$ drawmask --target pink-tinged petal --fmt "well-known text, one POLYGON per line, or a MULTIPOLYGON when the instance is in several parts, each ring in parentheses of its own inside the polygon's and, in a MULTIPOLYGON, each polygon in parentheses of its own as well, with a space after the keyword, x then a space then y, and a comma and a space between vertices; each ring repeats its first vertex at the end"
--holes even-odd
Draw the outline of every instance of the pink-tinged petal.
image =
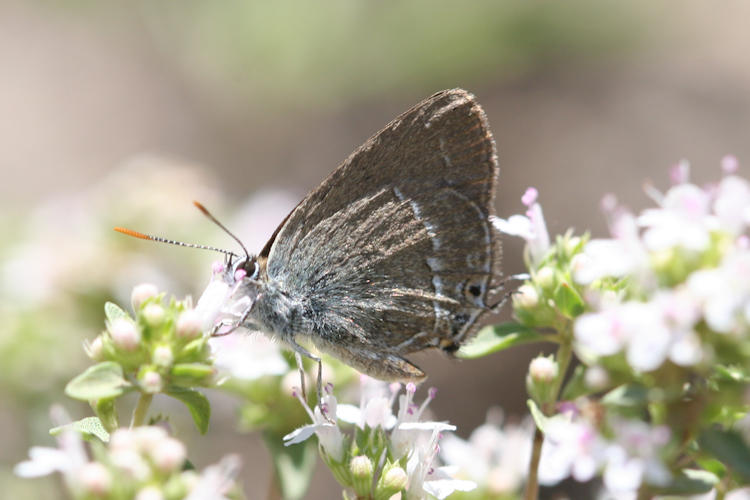
POLYGON ((312 436, 315 432, 318 426, 314 424, 309 424, 302 427, 296 429, 290 433, 284 436, 283 439, 285 446, 299 443, 304 441, 312 436))
POLYGON ((533 233, 531 220, 526 216, 522 215, 512 215, 507 220, 502 218, 494 217, 491 218, 491 222, 496 229, 501 232, 508 235, 521 237, 527 240, 532 238, 534 235, 533 233))

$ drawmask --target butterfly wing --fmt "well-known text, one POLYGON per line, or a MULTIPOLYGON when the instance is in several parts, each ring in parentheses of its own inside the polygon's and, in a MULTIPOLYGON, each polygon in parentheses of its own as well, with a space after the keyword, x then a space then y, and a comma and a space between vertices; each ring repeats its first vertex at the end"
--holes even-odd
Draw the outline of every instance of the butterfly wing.
POLYGON ((261 254, 269 283, 292 300, 311 331, 298 331, 293 334, 308 336, 318 347, 379 378, 412 378, 422 373, 412 365, 400 363, 402 355, 436 345, 452 351, 467 335, 478 318, 487 311, 486 298, 493 278, 498 274, 500 246, 490 224, 498 166, 494 142, 484 113, 472 95, 460 89, 439 92, 402 114, 353 153, 292 211, 261 254))

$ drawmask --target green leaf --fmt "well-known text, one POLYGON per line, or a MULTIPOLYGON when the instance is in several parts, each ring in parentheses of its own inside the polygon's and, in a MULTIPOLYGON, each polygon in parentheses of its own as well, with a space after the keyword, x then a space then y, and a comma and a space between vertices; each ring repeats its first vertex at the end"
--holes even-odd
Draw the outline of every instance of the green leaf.
POLYGON ((90 401, 105 398, 112 398, 117 397, 134 388, 123 376, 123 371, 121 366, 115 362, 111 361, 106 361, 90 367, 68 383, 65 389, 65 393, 72 398, 85 401, 90 401))
POLYGON ((531 415, 538 429, 544 433, 546 428, 549 421, 549 417, 547 417, 533 400, 529 399, 527 402, 531 415))
POLYGON ((602 397, 602 402, 604 405, 625 407, 636 407, 643 406, 648 403, 648 389, 640 385, 632 384, 626 384, 615 388, 602 397))
POLYGON ((200 392, 196 390, 184 388, 177 386, 169 386, 165 392, 170 396, 181 401, 187 406, 200 433, 205 434, 208 428, 210 418, 211 410, 210 404, 207 398, 200 392))
POLYGON ((661 487, 651 486, 651 490, 655 493, 661 495, 694 495, 706 493, 712 490, 719 481, 718 477, 710 472, 702 470, 692 469, 685 469, 675 476, 668 485, 661 487))
POLYGON ((561 282, 554 293, 554 302, 562 314, 568 318, 572 319, 578 316, 584 312, 584 302, 582 298, 572 285, 566 282, 561 282))
POLYGON ((482 328, 476 336, 468 343, 462 346, 457 353, 457 357, 468 359, 479 358, 498 351, 520 344, 544 341, 545 337, 536 330, 514 322, 510 322, 497 325, 492 325, 482 328))
POLYGON ((57 436, 67 429, 71 429, 80 433, 84 439, 89 440, 94 437, 97 438, 103 442, 109 442, 109 434, 97 417, 86 417, 86 418, 67 424, 53 428, 49 431, 52 436, 57 436))
POLYGON ((94 408, 96 414, 104 428, 111 432, 115 430, 119 427, 118 418, 114 403, 115 403, 115 398, 103 398, 96 401, 94 408))
POLYGON ((702 449, 710 453, 719 460, 725 464, 731 471, 739 476, 744 484, 750 482, 750 451, 741 434, 735 431, 718 429, 708 429, 700 434, 698 441, 702 449))
POLYGON ((109 322, 113 322, 118 319, 126 319, 132 321, 132 318, 122 309, 117 305, 111 302, 105 302, 105 313, 106 317, 109 322))
POLYGON ((301 443, 291 446, 284 446, 282 438, 275 434, 263 432, 264 441, 271 454, 274 466, 274 480, 284 500, 297 500, 303 498, 308 488, 316 464, 317 450, 317 439, 309 439, 301 443))

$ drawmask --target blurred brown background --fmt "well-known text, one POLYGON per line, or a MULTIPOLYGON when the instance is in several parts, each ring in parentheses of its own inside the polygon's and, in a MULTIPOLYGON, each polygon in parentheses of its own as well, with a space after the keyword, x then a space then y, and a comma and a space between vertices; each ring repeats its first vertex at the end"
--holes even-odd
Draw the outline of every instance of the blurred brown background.
MULTIPOLYGON (((649 203, 641 189, 644 180, 666 188, 668 166, 687 157, 699 184, 718 178, 720 156, 729 153, 750 162, 750 5, 741 1, 608 2, 479 1, 470 5, 422 0, 409 2, 0 1, 0 258, 4 259, 4 326, 0 327, 0 489, 32 497, 33 487, 10 475, 10 466, 25 457, 28 446, 46 443, 46 409, 52 400, 77 408, 61 394, 66 381, 87 363, 80 349, 81 338, 93 338, 102 324, 101 313, 88 315, 72 337, 51 327, 36 353, 17 327, 21 309, 36 319, 51 310, 39 302, 20 304, 9 298, 39 271, 35 254, 19 261, 18 243, 33 238, 52 272, 67 263, 68 255, 89 255, 96 241, 78 233, 80 216, 103 234, 115 223, 138 223, 137 229, 217 245, 228 245, 189 204, 192 199, 201 199, 227 219, 251 194, 274 187, 303 195, 365 139, 402 111, 441 88, 463 86, 476 94, 485 108, 499 147, 501 170, 497 214, 506 217, 521 210, 520 197, 527 186, 538 187, 551 234, 573 227, 600 235, 606 232, 598 201, 608 191, 636 210, 649 203), (135 219, 119 211, 148 191, 151 205, 135 219), (62 252, 55 236, 41 230, 52 212, 69 246, 62 252), (100 200, 80 208, 84 214, 54 207, 55 200, 100 200), (67 345, 68 358, 48 360, 62 354, 43 350, 54 341, 67 345), (29 379, 52 364, 57 375, 40 383, 29 379), (124 182, 118 175, 124 165, 138 164, 137 170, 124 182), (187 181, 181 167, 190 165, 187 181)), ((432 406, 437 417, 457 424, 464 437, 482 421, 489 405, 501 404, 508 415, 522 415, 525 410, 523 380, 532 350, 516 350, 477 361, 455 363, 436 354, 415 359, 441 392, 432 406)), ((101 296, 127 297, 125 291, 142 280, 156 281, 174 294, 199 294, 211 257, 184 257, 195 260, 150 267, 148 262, 172 262, 169 256, 181 251, 127 243, 127 254, 145 264, 119 277, 117 286, 96 296, 66 281, 68 288, 46 290, 59 296, 74 288, 77 294, 98 298, 92 308, 101 309, 101 296)), ((216 397, 218 406, 209 435, 189 440, 199 467, 238 450, 246 456, 243 480, 249 498, 263 497, 270 468, 259 438, 235 433, 232 402, 216 397)), ((242 227, 258 250, 287 207, 275 204, 259 227, 242 227)), ((340 496, 327 470, 320 469, 308 498, 340 496)), ((505 268, 511 274, 522 270, 520 241, 506 240, 505 268)), ((124 262, 89 260, 73 274, 87 277, 124 262)))

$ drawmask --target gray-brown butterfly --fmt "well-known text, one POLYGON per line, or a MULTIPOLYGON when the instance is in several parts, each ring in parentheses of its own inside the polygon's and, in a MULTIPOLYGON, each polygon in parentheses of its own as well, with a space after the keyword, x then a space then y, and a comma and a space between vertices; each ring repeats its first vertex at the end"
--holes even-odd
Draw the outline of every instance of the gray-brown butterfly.
POLYGON ((198 306, 208 311, 209 323, 221 322, 270 334, 288 344, 296 353, 321 362, 298 342, 304 340, 366 374, 383 380, 420 381, 426 375, 405 356, 431 347, 452 353, 472 334, 479 319, 493 308, 487 302, 499 283, 500 241, 492 226, 494 191, 499 171, 495 144, 484 112, 471 94, 459 88, 438 92, 396 118, 353 153, 291 211, 257 255, 247 254, 219 270, 198 306))

